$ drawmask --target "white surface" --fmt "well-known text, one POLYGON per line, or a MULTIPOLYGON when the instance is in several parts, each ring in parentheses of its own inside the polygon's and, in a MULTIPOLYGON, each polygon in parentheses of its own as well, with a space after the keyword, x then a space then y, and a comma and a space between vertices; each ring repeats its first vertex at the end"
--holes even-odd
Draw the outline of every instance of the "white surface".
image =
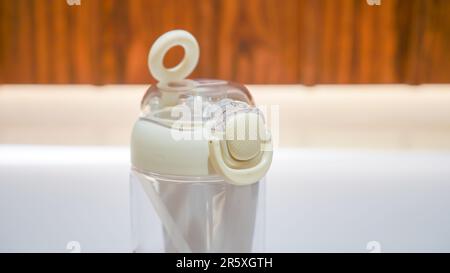
MULTIPOLYGON (((428 152, 400 152, 329 150, 282 149, 275 151, 273 164, 267 178, 266 251, 356 251, 367 252, 367 245, 381 246, 381 251, 450 251, 450 153, 428 152)), ((79 241, 82 251, 130 251, 129 197, 129 153, 127 148, 115 147, 77 147, 0 145, 0 251, 64 251, 69 241, 79 241)))
POLYGON ((14 146, 0 146, 0 251, 64 251, 69 241, 79 241, 82 251, 126 251, 130 248, 129 235, 129 225, 128 183, 129 155, 127 149, 91 147, 78 148, 74 147, 14 146))

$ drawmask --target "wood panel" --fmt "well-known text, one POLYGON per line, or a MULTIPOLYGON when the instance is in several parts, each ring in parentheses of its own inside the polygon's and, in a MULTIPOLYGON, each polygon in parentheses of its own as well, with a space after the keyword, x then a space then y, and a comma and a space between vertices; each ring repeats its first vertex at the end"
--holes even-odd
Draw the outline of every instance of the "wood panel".
MULTIPOLYGON (((192 77, 209 77, 227 79, 247 83, 300 83, 310 85, 320 83, 450 83, 450 0, 382 0, 380 6, 369 6, 365 0, 198 0, 81 0, 81 6, 69 6, 65 0, 0 0, 0 83, 85 83, 98 84, 121 83, 147 83, 153 81, 147 70, 146 59, 150 45, 160 34, 175 28, 187 29, 196 36, 201 46, 200 63, 192 77)), ((168 64, 175 64, 183 53, 179 51, 168 56, 168 64)))
POLYGON ((292 0, 280 1, 264 1, 254 0, 246 1, 232 0, 232 1, 219 1, 218 12, 219 23, 217 29, 218 35, 217 48, 218 68, 218 75, 223 78, 236 80, 240 82, 269 83, 296 82, 298 75, 298 29, 299 25, 298 18, 298 1, 292 0))

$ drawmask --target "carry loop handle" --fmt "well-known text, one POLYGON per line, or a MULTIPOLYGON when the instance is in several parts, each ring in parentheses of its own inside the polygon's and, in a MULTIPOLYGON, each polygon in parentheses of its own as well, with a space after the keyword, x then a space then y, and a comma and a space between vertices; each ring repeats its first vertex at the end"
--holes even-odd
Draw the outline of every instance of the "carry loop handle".
POLYGON ((186 31, 182 30, 174 30, 166 33, 161 36, 155 41, 150 50, 148 57, 148 65, 151 75, 157 80, 162 83, 183 80, 194 70, 198 62, 199 56, 199 46, 193 35, 186 31), (184 48, 184 58, 179 64, 171 68, 166 68, 163 63, 164 57, 169 50, 170 49, 176 46, 180 46, 184 48))

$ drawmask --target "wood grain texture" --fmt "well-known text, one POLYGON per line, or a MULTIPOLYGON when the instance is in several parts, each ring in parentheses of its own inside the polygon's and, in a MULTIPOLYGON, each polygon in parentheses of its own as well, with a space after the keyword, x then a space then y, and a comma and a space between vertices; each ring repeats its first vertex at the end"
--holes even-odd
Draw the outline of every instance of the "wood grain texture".
MULTIPOLYGON (((132 0, 81 0, 81 6, 69 6, 65 0, 0 0, 0 83, 80 83, 101 84, 154 82, 147 69, 147 56, 150 45, 162 33, 177 28, 186 29, 196 36, 201 46, 201 56, 199 64, 192 77, 205 77, 226 79, 247 83, 299 83, 309 85, 321 83, 450 83, 450 0, 382 0, 381 6, 369 6, 365 0, 132 0)), ((176 51, 167 58, 167 63, 174 64, 181 58, 182 52, 176 51)))

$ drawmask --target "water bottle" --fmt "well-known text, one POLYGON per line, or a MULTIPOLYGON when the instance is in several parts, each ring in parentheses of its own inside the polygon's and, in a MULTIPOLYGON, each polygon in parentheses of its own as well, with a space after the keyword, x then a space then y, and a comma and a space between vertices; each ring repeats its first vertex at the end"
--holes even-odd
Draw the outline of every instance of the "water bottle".
POLYGON ((263 113, 255 106, 250 93, 245 86, 221 80, 200 79, 196 80, 185 79, 196 67, 199 57, 199 47, 195 38, 187 31, 175 30, 166 33, 157 39, 150 50, 148 58, 149 70, 158 83, 149 87, 141 102, 141 114, 134 125, 131 138, 131 172, 130 176, 133 249, 137 252, 159 251, 174 252, 264 252, 264 195, 265 175, 271 164, 273 154, 271 136, 265 122, 263 113), (185 53, 183 60, 174 68, 166 68, 163 64, 164 55, 174 46, 183 46, 185 53))

